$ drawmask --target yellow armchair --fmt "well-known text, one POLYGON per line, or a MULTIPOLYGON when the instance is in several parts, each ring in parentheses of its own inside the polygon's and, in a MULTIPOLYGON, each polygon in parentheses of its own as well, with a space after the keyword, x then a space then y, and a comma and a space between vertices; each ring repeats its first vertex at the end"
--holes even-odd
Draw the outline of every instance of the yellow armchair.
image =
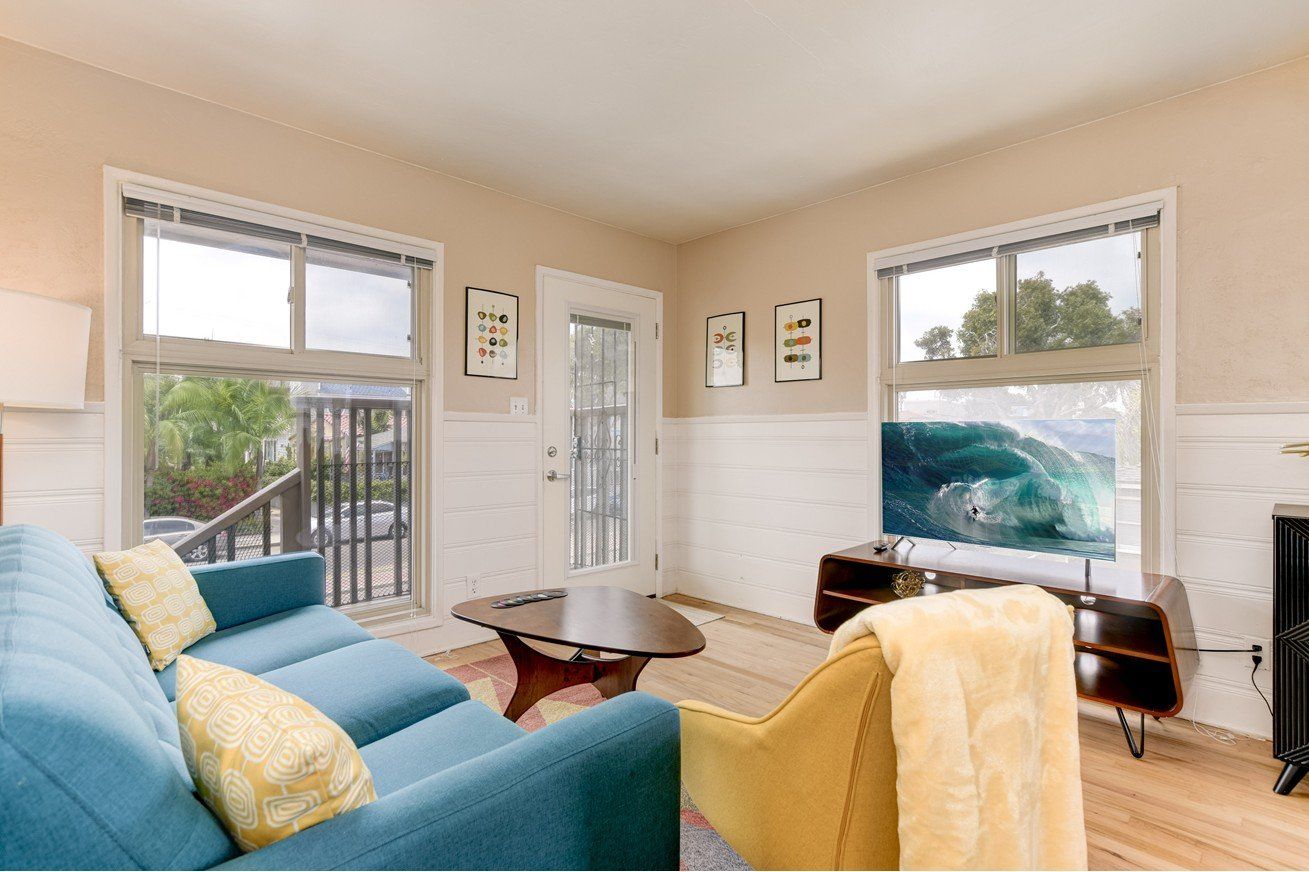
POLYGON ((896 760, 892 737, 889 693, 891 678, 875 636, 857 640, 809 674, 774 711, 760 718, 745 717, 695 700, 679 703, 682 732, 682 779, 693 801, 726 841, 755 869, 892 869, 898 867, 896 760))

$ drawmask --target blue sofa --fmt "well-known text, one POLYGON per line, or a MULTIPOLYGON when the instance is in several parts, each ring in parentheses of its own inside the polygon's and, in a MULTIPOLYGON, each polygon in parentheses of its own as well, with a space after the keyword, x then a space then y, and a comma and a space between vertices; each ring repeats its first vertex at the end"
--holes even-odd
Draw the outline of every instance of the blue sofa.
POLYGON ((677 869, 679 823, 679 725, 674 706, 643 693, 630 693, 529 735, 468 695, 462 684, 391 642, 377 639, 324 603, 324 562, 312 552, 200 568, 194 573, 219 630, 192 646, 187 653, 256 673, 315 705, 350 733, 375 778, 377 801, 258 851, 242 855, 196 794, 182 759, 174 706, 175 670, 152 673, 141 646, 114 607, 87 558, 65 539, 39 527, 0 526, 0 868, 527 868, 677 869))

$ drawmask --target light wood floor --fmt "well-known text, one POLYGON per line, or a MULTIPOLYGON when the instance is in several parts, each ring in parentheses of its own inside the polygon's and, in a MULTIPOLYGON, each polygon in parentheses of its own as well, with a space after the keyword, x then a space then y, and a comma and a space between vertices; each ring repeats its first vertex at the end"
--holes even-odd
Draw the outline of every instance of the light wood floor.
MULTIPOLYGON (((1226 746, 1196 732, 1187 720, 1148 721, 1147 754, 1141 761, 1129 756, 1118 724, 1083 715, 1081 722, 1082 767, 1091 869, 1246 869, 1309 868, 1309 788, 1301 786, 1292 797, 1279 797, 1270 790, 1281 765, 1272 759, 1270 743, 1240 738, 1235 746, 1226 746)), ((639 680, 640 689, 673 701, 695 698, 754 716, 769 711, 825 656, 829 638, 816 629, 677 595, 669 599, 726 614, 726 618, 702 626, 708 645, 704 652, 691 658, 652 661, 639 680)), ((443 667, 505 653, 497 640, 429 659, 443 667)))

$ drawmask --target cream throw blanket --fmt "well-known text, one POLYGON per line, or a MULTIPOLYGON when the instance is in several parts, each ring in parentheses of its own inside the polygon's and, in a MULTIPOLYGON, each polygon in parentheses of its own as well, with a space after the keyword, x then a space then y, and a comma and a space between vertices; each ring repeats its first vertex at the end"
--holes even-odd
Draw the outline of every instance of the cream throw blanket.
POLYGON ((897 758, 898 823, 901 869, 1087 869, 1087 856, 1080 771, 1072 628, 1069 612, 1056 597, 1028 584, 911 598, 866 609, 836 630, 829 657, 868 633, 876 634, 893 677, 890 688, 892 728, 897 758))

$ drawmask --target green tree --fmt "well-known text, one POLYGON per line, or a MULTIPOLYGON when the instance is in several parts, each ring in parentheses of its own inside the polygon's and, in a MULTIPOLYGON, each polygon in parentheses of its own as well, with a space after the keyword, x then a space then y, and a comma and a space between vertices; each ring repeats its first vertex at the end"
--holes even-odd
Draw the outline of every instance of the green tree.
POLYGON ((1060 314, 1059 292, 1052 281, 1041 272, 1034 277, 1019 280, 1016 302, 1015 323, 1015 347, 1019 352, 1035 351, 1053 347, 1052 335, 1059 322, 1060 314))
POLYGON ((958 334, 961 356, 966 357, 990 356, 996 354, 997 346, 997 318, 996 295, 994 291, 981 290, 976 294, 973 304, 964 316, 958 334))
MULTIPOLYGON (((1024 352, 1139 342, 1141 317, 1140 309, 1132 306, 1116 316, 1111 310, 1111 295, 1094 280, 1086 280, 1059 290, 1043 271, 1018 282, 1015 317, 1015 346, 1017 351, 1024 352)), ((966 357, 996 354, 998 321, 995 292, 978 291, 971 306, 964 314, 960 328, 952 333, 959 340, 959 355, 966 357)), ((952 332, 946 325, 928 329, 916 343, 932 359, 954 356, 954 350, 948 340, 952 332)))
POLYGON ((144 436, 146 452, 145 465, 146 487, 151 485, 161 464, 167 467, 178 467, 185 455, 185 437, 177 421, 161 413, 161 406, 170 392, 180 381, 179 377, 148 374, 144 381, 145 432, 144 436))
POLYGON ((160 404, 159 412, 166 419, 173 422, 183 435, 187 460, 192 464, 212 464, 229 471, 234 471, 254 461, 257 478, 263 478, 263 440, 285 434, 295 416, 289 394, 285 387, 258 380, 234 378, 184 377, 174 385, 160 404))
POLYGON ((926 359, 930 360, 951 358, 955 356, 952 340, 953 332, 948 326, 940 325, 926 331, 914 344, 924 352, 926 359))

